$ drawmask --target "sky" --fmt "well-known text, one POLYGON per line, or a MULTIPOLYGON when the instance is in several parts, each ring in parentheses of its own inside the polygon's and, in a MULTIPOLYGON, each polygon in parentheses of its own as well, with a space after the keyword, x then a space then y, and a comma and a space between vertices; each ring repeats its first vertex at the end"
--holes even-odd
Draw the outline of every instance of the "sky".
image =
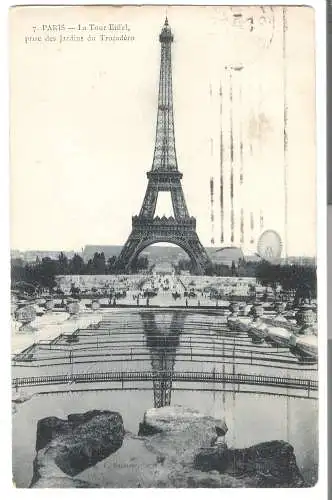
MULTIPOLYGON (((104 245, 123 244, 131 231, 131 216, 139 213, 147 184, 146 173, 152 166, 155 133, 160 55, 159 35, 165 16, 165 7, 20 7, 12 10, 10 22, 11 110, 11 247, 19 249, 62 250, 79 249, 87 244, 104 245), (89 23, 99 26, 119 23, 127 25, 128 31, 90 30, 89 23), (130 40, 106 41, 105 36, 125 34, 130 40), (75 38, 60 42, 60 35, 75 38)), ((224 67, 243 65, 243 70, 233 75, 234 169, 239 172, 239 140, 241 123, 244 148, 244 184, 236 187, 234 203, 237 217, 242 206, 248 223, 250 213, 264 213, 264 228, 278 231, 289 255, 316 255, 316 216, 314 11, 307 7, 288 7, 285 55, 283 59, 283 28, 282 7, 263 10, 255 6, 246 8, 171 6, 166 11, 174 36, 172 54, 175 131, 178 166, 183 175, 182 184, 189 211, 197 220, 197 231, 203 245, 210 246, 212 236, 217 247, 221 247, 220 232, 221 224, 218 206, 220 167, 220 128, 224 133, 224 169, 226 186, 229 178, 229 131, 230 101, 224 96, 220 114, 220 85, 225 96, 229 95, 229 74, 224 67), (211 224, 210 177, 215 181, 215 222, 211 224), (287 108, 288 152, 284 157, 284 104, 287 108), (240 25, 234 21, 239 13, 246 22, 240 25)), ((158 204, 158 215, 168 215, 169 200, 165 199, 158 204)), ((230 219, 230 202, 226 195, 225 218, 230 219)), ((255 245, 260 231, 256 223, 255 245)), ((249 246, 249 231, 244 244, 249 246)), ((230 241, 227 230, 225 245, 230 241)))

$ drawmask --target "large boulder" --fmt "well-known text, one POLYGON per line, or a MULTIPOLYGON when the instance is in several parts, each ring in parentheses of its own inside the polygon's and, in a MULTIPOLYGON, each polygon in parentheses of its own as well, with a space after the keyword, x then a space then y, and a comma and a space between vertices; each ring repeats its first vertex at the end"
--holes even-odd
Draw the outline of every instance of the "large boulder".
POLYGON ((42 450, 38 453, 34 462, 34 475, 30 488, 92 488, 97 486, 89 482, 73 478, 64 473, 56 464, 55 460, 56 460, 57 451, 55 447, 46 451, 42 450))
POLYGON ((118 452, 115 460, 107 460, 103 463, 98 464, 92 469, 88 469, 78 476, 81 480, 96 482, 104 487, 123 488, 154 488, 199 487, 222 487, 225 481, 218 472, 204 472, 193 468, 194 460, 202 445, 209 445, 216 437, 216 428, 223 432, 227 432, 227 427, 224 421, 215 419, 191 409, 176 406, 166 408, 152 409, 145 412, 143 421, 140 426, 139 436, 126 432, 124 444, 118 452))
POLYGON ((101 461, 119 449, 122 445, 124 434, 124 429, 121 415, 117 412, 93 410, 86 413, 69 415, 67 420, 62 420, 56 417, 48 417, 39 421, 37 427, 36 450, 37 454, 34 463, 34 471, 31 486, 38 487, 49 487, 52 482, 61 482, 65 477, 65 484, 73 483, 73 487, 86 487, 84 486, 74 486, 75 481, 70 481, 70 478, 101 461))
POLYGON ((143 421, 139 427, 139 435, 151 435, 164 432, 181 432, 189 428, 191 429, 193 424, 198 422, 201 424, 203 421, 208 422, 208 426, 214 428, 216 423, 215 419, 209 416, 206 416, 196 410, 179 406, 169 406, 165 407, 148 409, 144 414, 143 421))
POLYGON ((249 482, 252 487, 304 487, 305 483, 301 475, 297 465, 293 447, 288 443, 284 441, 270 441, 257 444, 248 448, 240 449, 229 449, 225 448, 221 450, 212 447, 200 451, 195 458, 195 467, 202 471, 207 472, 212 470, 244 479, 247 487, 249 482))
POLYGON ((41 420, 38 424, 36 449, 37 455, 34 464, 34 473, 32 487, 77 488, 105 487, 122 488, 220 488, 302 487, 306 486, 297 466, 293 448, 289 443, 282 441, 273 441, 261 443, 244 449, 228 449, 225 440, 227 433, 227 425, 224 419, 216 419, 189 408, 174 406, 147 410, 139 429, 139 436, 129 433, 124 434, 121 416, 117 413, 95 411, 77 415, 70 415, 66 421, 53 417, 41 420), (101 461, 118 449, 116 457, 101 461))
POLYGON ((195 410, 178 406, 169 407, 149 410, 145 412, 143 421, 140 425, 139 434, 144 440, 146 449, 156 457, 156 463, 151 468, 150 474, 151 478, 145 478, 147 487, 186 488, 290 487, 300 487, 306 486, 297 466, 293 448, 289 443, 282 441, 273 441, 261 443, 244 449, 229 449, 223 436, 227 435, 227 425, 224 419, 218 420, 212 417, 204 415, 195 410))
POLYGON ((160 457, 164 457, 166 461, 170 460, 173 464, 178 463, 182 468, 184 464, 191 465, 196 455, 202 447, 210 445, 216 438, 216 427, 221 427, 227 424, 224 422, 203 414, 196 410, 179 406, 173 406, 147 410, 144 415, 143 421, 140 425, 139 430, 139 436, 150 436, 150 439, 146 440, 146 448, 160 457))

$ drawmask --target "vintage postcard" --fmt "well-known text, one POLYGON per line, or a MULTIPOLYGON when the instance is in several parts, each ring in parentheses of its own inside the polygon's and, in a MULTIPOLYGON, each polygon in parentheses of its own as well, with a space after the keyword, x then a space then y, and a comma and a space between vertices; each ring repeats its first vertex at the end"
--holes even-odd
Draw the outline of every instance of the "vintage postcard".
POLYGON ((319 395, 319 341, 317 287, 316 13, 314 7, 289 5, 203 6, 17 6, 10 11, 11 286, 12 352, 12 421, 13 485, 20 488, 309 488, 317 484, 319 473, 318 417, 319 395))

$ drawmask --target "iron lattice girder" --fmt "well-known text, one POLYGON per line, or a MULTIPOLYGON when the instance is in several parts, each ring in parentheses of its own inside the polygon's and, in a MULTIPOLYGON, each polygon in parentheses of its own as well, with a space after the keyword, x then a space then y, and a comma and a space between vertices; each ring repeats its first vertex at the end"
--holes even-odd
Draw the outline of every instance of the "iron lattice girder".
POLYGON ((165 353, 160 349, 150 351, 151 363, 152 368, 157 377, 153 382, 154 402, 154 406, 157 408, 170 405, 171 400, 172 382, 172 374, 174 370, 176 351, 169 353, 165 353))
POLYGON ((177 186, 165 179, 164 181, 161 180, 157 182, 150 182, 148 186, 148 190, 155 190, 157 195, 159 191, 160 192, 170 192, 171 194, 182 189, 180 184, 177 186))
POLYGON ((158 217, 154 219, 142 219, 137 216, 133 218, 133 228, 125 246, 120 254, 119 261, 123 262, 126 270, 130 270, 131 264, 142 251, 148 246, 154 243, 161 242, 168 242, 181 247, 189 256, 194 266, 194 272, 198 274, 204 274, 204 271, 210 262, 205 250, 200 241, 194 228, 196 223, 194 218, 183 219, 182 221, 176 221, 174 218, 158 217))
POLYGON ((173 107, 171 52, 171 45, 173 41, 173 36, 167 22, 166 21, 159 38, 161 45, 160 74, 159 83, 158 106, 155 147, 152 170, 166 169, 171 170, 177 170, 177 164, 175 142, 173 107))
POLYGON ((181 247, 190 257, 194 266, 194 273, 203 274, 210 261, 204 248, 200 242, 196 232, 196 219, 189 216, 181 183, 182 175, 178 170, 176 155, 174 127, 172 85, 171 50, 171 45, 173 38, 167 19, 160 35, 161 49, 161 56, 156 136, 153 162, 151 170, 147 173, 148 184, 142 206, 139 215, 132 218, 132 231, 118 259, 119 267, 129 271, 132 263, 142 250, 153 243, 162 242, 172 243, 181 247), (174 217, 154 217, 158 196, 161 191, 170 192, 173 209, 174 217))
POLYGON ((159 170, 155 171, 150 171, 146 174, 149 180, 157 185, 160 183, 167 183, 171 186, 173 185, 175 186, 180 185, 181 188, 181 185, 180 180, 182 179, 183 175, 182 173, 177 170, 175 171, 162 170, 159 170))
POLYGON ((179 235, 187 237, 192 233, 195 237, 196 223, 196 219, 193 217, 189 217, 178 222, 174 217, 165 218, 167 217, 157 217, 153 219, 144 219, 140 217, 134 216, 132 219, 132 227, 136 230, 137 234, 142 235, 152 235, 155 237, 159 236, 164 236, 168 234, 179 235))
POLYGON ((189 215, 180 181, 178 177, 174 177, 168 173, 164 173, 161 175, 158 174, 150 177, 140 213, 140 218, 153 218, 155 211, 159 192, 170 192, 173 210, 175 219, 189 218, 189 215))
POLYGON ((161 330, 157 325, 155 319, 155 314, 142 311, 140 314, 146 339, 147 346, 150 352, 152 370, 156 376, 153 380, 154 407, 158 408, 171 405, 171 398, 173 375, 176 357, 176 350, 179 345, 179 339, 184 327, 184 322, 188 313, 181 311, 176 311, 172 313, 172 319, 169 328, 161 330))

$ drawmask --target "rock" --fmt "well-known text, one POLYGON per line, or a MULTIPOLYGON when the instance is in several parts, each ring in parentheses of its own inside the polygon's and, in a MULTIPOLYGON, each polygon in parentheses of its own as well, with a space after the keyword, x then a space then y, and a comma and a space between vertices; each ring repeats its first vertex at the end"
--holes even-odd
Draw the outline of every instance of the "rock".
POLYGON ((199 453, 195 456, 195 467, 200 470, 205 472, 212 471, 225 472, 229 465, 230 461, 230 451, 226 448, 222 454, 214 447, 209 447, 205 449, 201 449, 199 453))
POLYGON ((226 436, 228 429, 224 419, 217 420, 191 409, 175 406, 146 411, 139 431, 145 442, 146 448, 156 456, 156 464, 151 471, 155 470, 155 474, 150 480, 149 487, 168 488, 190 488, 289 487, 303 487, 305 484, 297 466, 293 448, 289 443, 282 441, 273 441, 262 443, 243 449, 228 449, 221 438, 221 445, 215 445, 217 436, 226 436))
POLYGON ((216 438, 216 426, 225 428, 225 422, 202 414, 194 410, 176 406, 165 408, 153 409, 145 412, 143 421, 140 427, 140 436, 136 436, 126 433, 123 445, 117 454, 116 460, 109 459, 97 465, 92 469, 88 469, 79 477, 85 480, 100 482, 104 487, 129 488, 164 488, 187 487, 222 487, 223 480, 217 472, 203 472, 194 469, 193 464, 194 458, 203 444, 209 445, 212 440, 216 438))
POLYGON ((223 419, 217 420, 215 424, 217 433, 220 435, 226 435, 227 431, 228 431, 228 427, 224 418, 223 419))
MULTIPOLYGON (((56 417, 48 417, 39 421, 37 427, 36 449, 37 453, 34 463, 34 472, 31 486, 38 484, 38 486, 56 478, 66 478, 66 483, 70 482, 70 478, 101 461, 119 449, 122 445, 124 434, 124 429, 121 415, 116 412, 95 410, 86 413, 69 415, 67 420, 62 420, 56 417)), ((77 488, 86 486, 73 486, 77 488)))
MULTIPOLYGON (((196 410, 179 406, 168 406, 170 407, 155 408, 147 410, 144 415, 143 421, 140 425, 139 430, 139 435, 151 435, 164 432, 182 432, 193 426, 195 422, 207 422, 210 427, 214 429, 218 421, 212 417, 206 416, 196 410)), ((224 426, 224 421, 220 424, 224 426)))
MULTIPOLYGON (((195 471, 189 469, 187 470, 184 469, 181 473, 175 473, 171 475, 172 488, 181 488, 185 487, 190 488, 233 488, 256 487, 256 484, 254 480, 250 478, 237 478, 228 474, 221 474, 216 471, 205 472, 197 470, 195 471)), ((168 485, 163 487, 169 487, 168 485)))
POLYGON ((145 412, 143 421, 139 429, 139 436, 147 436, 145 443, 146 448, 158 457, 158 463, 162 461, 164 470, 169 469, 167 482, 171 482, 170 474, 177 470, 180 475, 184 466, 192 467, 196 455, 202 447, 209 446, 217 438, 216 426, 225 425, 225 423, 203 414, 195 410, 178 406, 174 406, 154 409, 151 409, 145 412))
POLYGON ((70 428, 69 423, 56 417, 47 417, 43 419, 38 421, 37 426, 36 449, 37 452, 45 447, 49 443, 54 439, 60 436, 69 432, 70 428))
POLYGON ((92 488, 98 488, 100 486, 77 479, 73 479, 69 477, 64 475, 63 477, 53 477, 45 479, 44 478, 40 479, 37 483, 31 486, 31 488, 67 488, 65 489, 72 488, 85 488, 83 489, 92 488))
POLYGON ((288 443, 281 441, 274 441, 263 443, 244 449, 228 449, 221 438, 221 444, 215 446, 217 435, 226 436, 228 429, 224 419, 218 420, 201 414, 195 410, 179 407, 164 408, 148 410, 145 414, 140 429, 140 433, 144 438, 146 448, 156 456, 155 465, 151 464, 150 469, 142 483, 142 487, 170 488, 239 488, 284 487, 301 487, 306 486, 297 466, 293 448, 288 443))
POLYGON ((289 443, 282 441, 272 441, 262 443, 243 449, 224 449, 221 452, 213 448, 201 450, 195 459, 195 467, 205 472, 214 470, 231 475, 244 477, 252 482, 254 487, 305 487, 305 483, 297 466, 293 447, 289 443))
POLYGON ((30 488, 89 488, 98 487, 91 483, 70 477, 66 474, 56 465, 55 460, 56 449, 54 448, 52 453, 41 450, 38 454, 34 462, 34 476, 30 488))
POLYGON ((178 406, 147 410, 140 425, 139 436, 128 433, 124 436, 122 418, 118 413, 93 411, 82 414, 71 414, 66 420, 50 417, 39 421, 37 435, 37 455, 34 462, 34 474, 31 487, 38 488, 96 488, 95 482, 103 487, 123 488, 223 488, 302 487, 306 486, 297 466, 293 448, 289 443, 282 441, 273 441, 261 443, 244 449, 229 449, 220 445, 214 446, 217 436, 226 435, 228 430, 225 420, 207 416, 195 410, 178 406), (116 458, 101 461, 119 448, 116 458), (72 477, 80 473, 77 478, 72 477))

